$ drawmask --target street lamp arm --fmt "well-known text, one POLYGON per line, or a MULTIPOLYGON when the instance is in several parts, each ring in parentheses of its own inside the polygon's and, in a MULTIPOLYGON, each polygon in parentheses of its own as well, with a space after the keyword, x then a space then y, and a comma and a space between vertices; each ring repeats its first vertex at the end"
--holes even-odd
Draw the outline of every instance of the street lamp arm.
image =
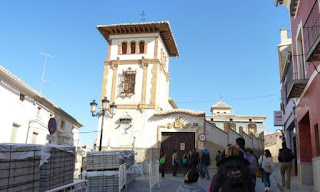
POLYGON ((108 110, 106 110, 102 109, 102 110, 96 113, 92 113, 92 117, 98 117, 98 118, 102 116, 114 117, 113 116, 108 110))

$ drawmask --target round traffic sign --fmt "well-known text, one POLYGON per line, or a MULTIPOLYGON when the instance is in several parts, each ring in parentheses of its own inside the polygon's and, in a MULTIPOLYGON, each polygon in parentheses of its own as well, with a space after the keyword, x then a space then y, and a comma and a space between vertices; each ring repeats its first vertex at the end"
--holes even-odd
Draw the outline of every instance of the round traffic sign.
POLYGON ((205 133, 204 135, 203 133, 198 136, 198 137, 201 142, 204 142, 206 139, 205 133))
POLYGON ((54 134, 56 132, 57 124, 55 118, 50 118, 48 124, 48 129, 50 133, 50 135, 54 134))

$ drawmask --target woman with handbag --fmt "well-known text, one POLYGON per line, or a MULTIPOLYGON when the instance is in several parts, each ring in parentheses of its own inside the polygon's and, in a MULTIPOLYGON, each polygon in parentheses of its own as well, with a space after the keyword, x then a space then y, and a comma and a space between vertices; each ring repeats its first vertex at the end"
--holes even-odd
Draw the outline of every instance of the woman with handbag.
POLYGON ((271 191, 270 190, 270 175, 272 172, 274 168, 274 166, 273 159, 269 150, 267 149, 266 148, 264 155, 261 155, 258 161, 261 166, 261 171, 263 176, 263 180, 265 188, 265 192, 271 191))
POLYGON ((172 160, 173 170, 173 176, 176 176, 178 168, 179 162, 179 160, 178 155, 176 150, 175 150, 172 156, 172 160))

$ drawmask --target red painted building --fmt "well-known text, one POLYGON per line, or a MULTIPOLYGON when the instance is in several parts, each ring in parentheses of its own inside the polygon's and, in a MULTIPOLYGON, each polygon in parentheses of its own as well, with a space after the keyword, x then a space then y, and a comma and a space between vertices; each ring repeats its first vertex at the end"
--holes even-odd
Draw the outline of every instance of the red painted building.
POLYGON ((298 137, 297 144, 299 149, 297 154, 298 174, 299 180, 304 184, 314 184, 315 190, 320 191, 320 119, 320 33, 320 0, 276 0, 276 5, 281 4, 286 7, 289 11, 291 27, 292 51, 292 71, 288 76, 284 95, 288 98, 295 98, 295 104, 296 122, 298 137))

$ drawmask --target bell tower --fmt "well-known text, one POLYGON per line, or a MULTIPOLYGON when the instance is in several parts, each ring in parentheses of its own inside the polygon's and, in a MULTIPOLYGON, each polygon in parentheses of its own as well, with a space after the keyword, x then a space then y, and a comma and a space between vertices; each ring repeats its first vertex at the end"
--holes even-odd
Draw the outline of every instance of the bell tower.
MULTIPOLYGON (((107 58, 104 64, 101 98, 107 97, 111 102, 117 104, 117 113, 110 118, 106 118, 103 131, 102 147, 110 149, 123 149, 132 146, 145 148, 154 147, 150 144, 148 144, 141 138, 147 138, 156 140, 157 126, 152 125, 152 119, 156 111, 169 110, 177 107, 171 98, 169 98, 169 84, 170 80, 169 69, 169 58, 179 56, 178 49, 168 21, 156 22, 126 24, 104 25, 100 25, 96 27, 109 44, 107 58), (124 117, 130 117, 128 121, 123 121, 124 117)), ((99 132, 100 125, 97 126, 99 132)), ((99 133, 97 138, 99 141, 99 133)))
POLYGON ((119 109, 138 109, 141 113, 146 109, 150 109, 163 110, 168 108, 169 88, 170 77, 168 72, 169 68, 169 57, 173 56, 177 57, 179 53, 168 21, 163 22, 158 22, 131 24, 101 25, 97 26, 98 29, 109 44, 107 60, 105 61, 101 98, 108 97, 111 102, 115 102, 119 109))

